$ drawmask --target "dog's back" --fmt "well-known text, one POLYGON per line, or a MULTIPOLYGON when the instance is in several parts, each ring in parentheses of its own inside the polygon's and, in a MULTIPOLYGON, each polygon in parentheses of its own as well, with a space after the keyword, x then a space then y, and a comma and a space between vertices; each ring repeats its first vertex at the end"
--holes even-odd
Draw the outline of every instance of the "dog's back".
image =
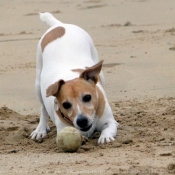
POLYGON ((71 24, 65 24, 59 21, 49 13, 40 13, 40 19, 51 27, 46 32, 41 39, 39 43, 39 50, 41 53, 43 61, 43 65, 46 64, 47 68, 51 66, 53 70, 53 66, 54 64, 57 68, 57 72, 58 70, 57 75, 63 71, 65 72, 74 69, 78 68, 80 69, 84 69, 87 67, 93 66, 95 64, 99 62, 98 55, 93 43, 93 42, 89 34, 79 27, 71 24))
MULTIPOLYGON (((71 24, 65 24, 59 21, 50 13, 46 12, 47 13, 40 13, 40 19, 51 27, 49 28, 39 41, 38 50, 40 57, 40 62, 42 62, 43 67, 41 68, 42 72, 41 76, 45 77, 46 80, 48 76, 48 84, 45 86, 49 85, 49 83, 57 81, 60 77, 67 81, 71 79, 76 78, 80 75, 76 73, 72 73, 72 69, 85 69, 86 67, 90 67, 99 62, 98 54, 91 38, 88 33, 79 27, 71 24), (53 71, 53 66, 55 68, 53 71)), ((101 72, 101 80, 104 85, 104 78, 101 72)))

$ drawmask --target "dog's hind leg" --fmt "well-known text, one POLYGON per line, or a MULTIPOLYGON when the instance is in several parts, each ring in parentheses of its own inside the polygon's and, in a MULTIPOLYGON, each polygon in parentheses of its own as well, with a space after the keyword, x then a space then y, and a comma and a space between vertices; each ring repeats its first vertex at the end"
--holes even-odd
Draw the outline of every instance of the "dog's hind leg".
POLYGON ((42 97, 41 93, 40 80, 41 73, 42 69, 42 58, 40 44, 38 44, 37 56, 36 73, 36 79, 35 84, 36 94, 41 104, 41 114, 39 123, 36 129, 37 130, 34 130, 31 134, 31 138, 34 139, 38 140, 39 138, 43 138, 47 133, 50 129, 48 125, 48 122, 49 116, 45 108, 42 97))

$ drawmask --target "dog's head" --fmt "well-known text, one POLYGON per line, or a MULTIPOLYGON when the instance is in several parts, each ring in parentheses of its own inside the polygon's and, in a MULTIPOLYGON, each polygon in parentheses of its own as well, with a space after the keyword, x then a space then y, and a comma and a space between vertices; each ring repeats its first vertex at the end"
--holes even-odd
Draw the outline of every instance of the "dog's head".
POLYGON ((56 102, 58 106, 58 110, 56 111, 58 115, 62 121, 67 123, 71 123, 78 129, 83 132, 87 132, 95 125, 94 120, 95 120, 95 116, 99 116, 102 115, 104 109, 104 105, 105 103, 103 95, 99 88, 95 85, 99 80, 99 74, 101 70, 103 61, 100 61, 99 63, 91 67, 87 68, 84 70, 79 70, 80 73, 79 78, 76 78, 68 81, 60 80, 49 86, 46 92, 47 97, 51 96, 55 96, 56 98, 56 102))

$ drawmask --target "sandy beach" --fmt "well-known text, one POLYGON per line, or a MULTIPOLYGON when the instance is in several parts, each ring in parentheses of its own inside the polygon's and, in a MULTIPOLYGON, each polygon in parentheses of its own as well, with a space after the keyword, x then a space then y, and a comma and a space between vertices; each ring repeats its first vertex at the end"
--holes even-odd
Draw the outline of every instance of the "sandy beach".
POLYGON ((150 175, 171 174, 175 173, 175 77, 175 1, 171 0, 107 0, 55 0, 51 1, 47 0, 30 1, 24 0, 0 1, 0 51, 0 160, 0 174, 6 175, 43 174, 97 174, 116 175, 129 174, 138 175, 145 174, 150 175), (103 70, 106 81, 106 85, 105 89, 114 114, 115 118, 120 124, 115 142, 104 145, 97 145, 98 132, 84 145, 75 153, 65 153, 59 150, 55 142, 56 132, 55 127, 50 120, 51 132, 37 143, 29 138, 30 133, 36 128, 39 120, 40 110, 40 106, 35 93, 35 86, 36 50, 39 39, 48 28, 48 26, 40 21, 38 12, 47 12, 52 13, 56 18, 65 23, 71 23, 79 26, 88 32, 92 38, 97 49, 100 59, 104 60, 103 70))

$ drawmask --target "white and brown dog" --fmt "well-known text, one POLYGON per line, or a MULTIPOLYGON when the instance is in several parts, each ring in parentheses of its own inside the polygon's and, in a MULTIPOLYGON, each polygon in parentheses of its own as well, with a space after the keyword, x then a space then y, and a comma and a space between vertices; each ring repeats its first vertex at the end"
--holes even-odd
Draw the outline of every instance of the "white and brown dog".
POLYGON ((44 22, 51 26, 41 38, 38 44, 37 51, 36 90, 37 96, 41 104, 41 115, 39 124, 35 131, 32 132, 31 137, 33 139, 38 139, 45 136, 50 128, 49 129, 48 123, 49 115, 57 129, 57 133, 66 126, 71 125, 81 131, 82 135, 89 137, 96 131, 100 131, 101 135, 98 141, 98 144, 113 141, 115 136, 116 136, 118 123, 115 121, 104 90, 103 88, 104 84, 104 78, 101 70, 103 61, 99 61, 98 54, 91 38, 85 31, 77 26, 70 24, 65 24, 59 21, 49 13, 40 13, 40 19, 44 22))

